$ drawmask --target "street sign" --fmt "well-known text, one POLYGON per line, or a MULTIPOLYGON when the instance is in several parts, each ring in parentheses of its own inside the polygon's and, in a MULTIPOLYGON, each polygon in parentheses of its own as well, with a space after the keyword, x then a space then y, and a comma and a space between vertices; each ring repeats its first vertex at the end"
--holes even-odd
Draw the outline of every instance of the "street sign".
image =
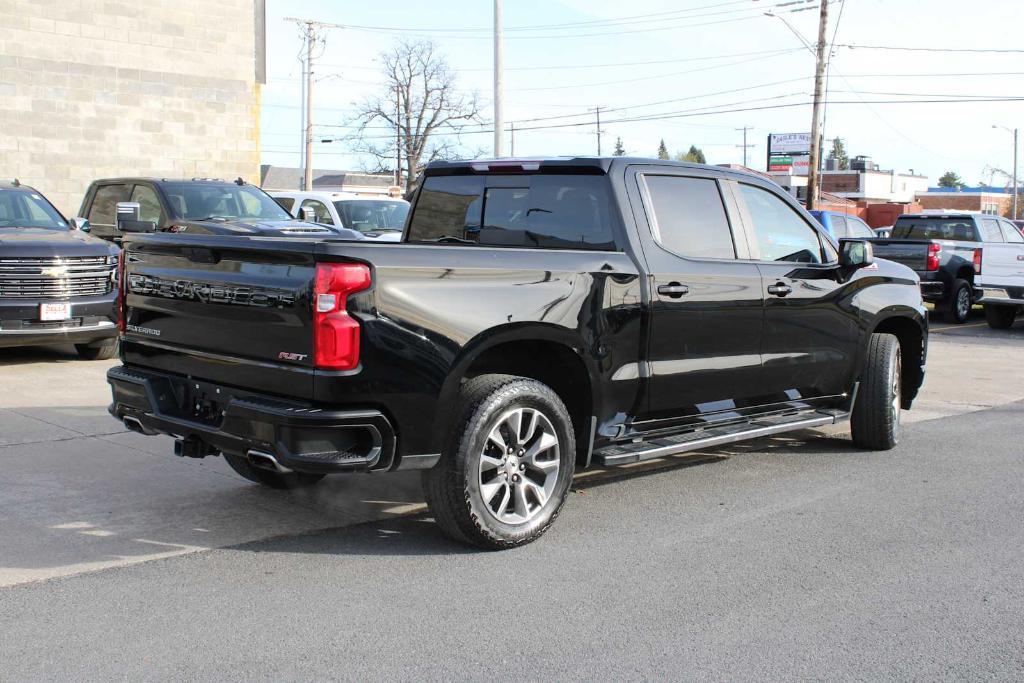
POLYGON ((768 135, 768 165, 767 169, 769 173, 791 175, 809 175, 809 158, 811 142, 811 133, 795 133, 779 134, 773 133, 768 135))

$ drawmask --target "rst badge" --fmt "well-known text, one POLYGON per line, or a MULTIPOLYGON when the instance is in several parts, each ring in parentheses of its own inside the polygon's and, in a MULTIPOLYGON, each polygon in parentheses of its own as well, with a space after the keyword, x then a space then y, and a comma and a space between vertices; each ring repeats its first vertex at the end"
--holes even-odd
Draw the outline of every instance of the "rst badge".
POLYGON ((278 355, 278 360, 297 361, 301 361, 305 360, 308 356, 308 354, 302 354, 282 351, 278 355))

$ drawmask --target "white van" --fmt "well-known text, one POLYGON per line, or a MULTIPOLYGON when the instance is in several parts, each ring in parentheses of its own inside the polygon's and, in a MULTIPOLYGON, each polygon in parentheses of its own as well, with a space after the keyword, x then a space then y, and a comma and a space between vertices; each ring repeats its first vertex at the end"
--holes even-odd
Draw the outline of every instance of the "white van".
POLYGON ((270 191, 269 193, 284 209, 297 218, 303 218, 303 209, 312 214, 304 220, 326 225, 356 230, 368 239, 379 241, 400 241, 410 204, 402 199, 382 196, 360 195, 338 192, 270 191))

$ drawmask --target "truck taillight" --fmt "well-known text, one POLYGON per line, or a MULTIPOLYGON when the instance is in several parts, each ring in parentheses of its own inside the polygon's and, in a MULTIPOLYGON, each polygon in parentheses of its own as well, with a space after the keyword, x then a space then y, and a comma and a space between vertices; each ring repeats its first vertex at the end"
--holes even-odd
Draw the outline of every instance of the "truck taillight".
POLYGON ((982 248, 976 248, 973 253, 973 264, 974 270, 977 275, 982 273, 982 248))
POLYGON ((359 364, 360 341, 360 324, 348 315, 346 308, 348 295, 367 289, 371 283, 370 269, 365 265, 352 263, 322 263, 317 265, 313 300, 314 332, 314 365, 319 368, 335 370, 347 370, 355 368, 359 364))
POLYGON ((929 243, 926 262, 926 271, 935 271, 939 270, 940 262, 941 245, 934 243, 929 243))
POLYGON ((126 260, 123 248, 118 254, 117 273, 117 283, 116 308, 118 316, 118 327, 119 333, 123 336, 126 331, 127 312, 126 299, 126 288, 125 265, 126 260))

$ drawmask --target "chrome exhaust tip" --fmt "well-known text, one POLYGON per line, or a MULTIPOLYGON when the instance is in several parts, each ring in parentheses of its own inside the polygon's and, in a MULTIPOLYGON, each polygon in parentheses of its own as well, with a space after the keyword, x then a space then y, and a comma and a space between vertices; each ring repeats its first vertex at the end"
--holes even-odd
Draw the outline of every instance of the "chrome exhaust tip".
POLYGON ((146 433, 139 419, 131 416, 126 416, 122 418, 123 425, 129 430, 141 434, 146 434, 146 433))
POLYGON ((284 474, 294 471, 280 464, 274 455, 269 453, 253 450, 249 450, 246 454, 246 459, 252 466, 273 471, 284 474))

